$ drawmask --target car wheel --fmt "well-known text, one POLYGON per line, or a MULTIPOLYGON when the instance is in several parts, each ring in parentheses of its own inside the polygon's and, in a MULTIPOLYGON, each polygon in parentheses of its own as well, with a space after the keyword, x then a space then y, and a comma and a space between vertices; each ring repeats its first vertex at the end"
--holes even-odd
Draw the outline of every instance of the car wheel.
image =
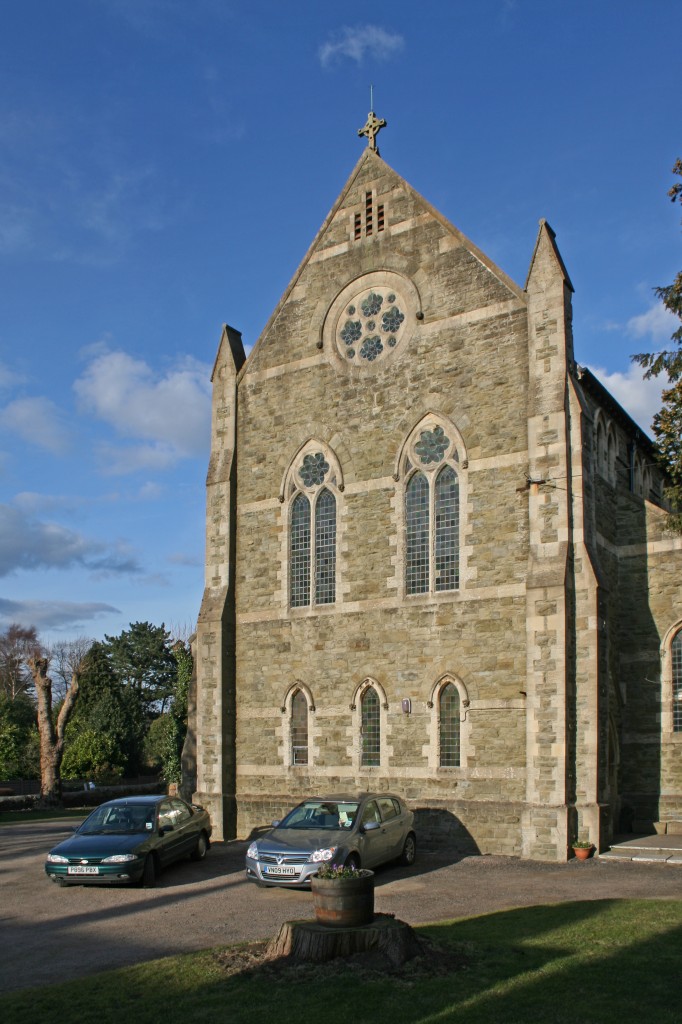
POLYGON ((410 833, 406 836, 402 852, 399 859, 401 864, 407 866, 414 864, 416 857, 416 836, 412 833, 410 833))
POLYGON ((157 878, 157 870, 155 858, 152 854, 149 854, 145 860, 141 883, 143 888, 152 888, 156 886, 157 878))
POLYGON ((68 884, 66 880, 60 877, 52 875, 51 878, 52 882, 56 884, 60 887, 67 887, 68 884))
POLYGON ((199 861, 204 859, 209 847, 207 838, 205 833, 201 832, 198 838, 195 848, 190 856, 193 861, 199 861))
POLYGON ((359 856, 356 854, 351 854, 345 859, 344 867, 352 868, 359 871, 361 864, 359 856))

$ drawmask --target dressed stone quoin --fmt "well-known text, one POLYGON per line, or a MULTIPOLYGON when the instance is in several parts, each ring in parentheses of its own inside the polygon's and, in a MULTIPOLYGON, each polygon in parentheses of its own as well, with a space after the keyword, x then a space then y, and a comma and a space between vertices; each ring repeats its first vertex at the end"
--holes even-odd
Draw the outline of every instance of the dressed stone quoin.
POLYGON ((408 801, 421 845, 564 862, 577 835, 604 849, 615 832, 658 821, 660 829, 682 819, 682 540, 668 532, 663 486, 649 438, 573 354, 571 283, 549 223, 542 219, 524 287, 513 281, 380 157, 375 140, 385 122, 371 112, 361 134, 369 143, 247 359, 238 330, 224 326, 213 374, 212 443, 207 481, 206 576, 195 647, 197 681, 184 783, 212 816, 215 838, 245 837, 311 794, 396 791, 408 801))

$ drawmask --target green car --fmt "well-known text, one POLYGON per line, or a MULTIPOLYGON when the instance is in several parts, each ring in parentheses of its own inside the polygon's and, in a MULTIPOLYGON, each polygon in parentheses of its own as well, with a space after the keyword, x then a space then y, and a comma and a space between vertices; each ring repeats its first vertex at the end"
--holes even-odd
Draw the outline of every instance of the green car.
POLYGON ((123 884, 140 883, 145 887, 154 887, 161 868, 186 856, 194 860, 202 860, 208 850, 212 827, 208 813, 202 807, 187 804, 181 798, 164 796, 127 797, 113 800, 101 805, 66 839, 49 852, 45 865, 46 874, 57 884, 123 884))

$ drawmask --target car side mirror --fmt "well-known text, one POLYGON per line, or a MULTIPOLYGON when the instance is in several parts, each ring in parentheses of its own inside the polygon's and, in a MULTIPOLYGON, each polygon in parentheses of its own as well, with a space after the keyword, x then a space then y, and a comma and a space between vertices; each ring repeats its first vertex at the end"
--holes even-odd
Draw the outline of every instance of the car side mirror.
POLYGON ((369 821, 363 825, 363 831, 368 832, 379 829, 380 827, 379 823, 375 821, 369 821))
POLYGON ((279 826, 280 822, 280 820, 273 820, 271 824, 273 828, 275 828, 279 826))

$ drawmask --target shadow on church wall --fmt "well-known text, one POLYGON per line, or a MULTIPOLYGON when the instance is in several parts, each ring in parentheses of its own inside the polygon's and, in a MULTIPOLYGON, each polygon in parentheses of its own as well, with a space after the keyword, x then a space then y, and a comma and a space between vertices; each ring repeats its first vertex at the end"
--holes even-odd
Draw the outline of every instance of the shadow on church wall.
POLYGON ((616 724, 620 750, 615 751, 614 736, 604 739, 608 754, 607 778, 617 779, 619 805, 614 827, 620 833, 652 831, 651 823, 660 819, 661 779, 661 680, 660 643, 665 627, 656 620, 666 613, 665 581, 661 577, 661 563, 647 554, 647 543, 657 524, 645 502, 634 494, 624 493, 618 503, 618 538, 620 550, 617 591, 611 598, 611 620, 618 626, 611 631, 613 639, 609 656, 610 702, 616 714, 611 717, 616 724), (618 756, 619 765, 613 766, 613 757, 618 756))

